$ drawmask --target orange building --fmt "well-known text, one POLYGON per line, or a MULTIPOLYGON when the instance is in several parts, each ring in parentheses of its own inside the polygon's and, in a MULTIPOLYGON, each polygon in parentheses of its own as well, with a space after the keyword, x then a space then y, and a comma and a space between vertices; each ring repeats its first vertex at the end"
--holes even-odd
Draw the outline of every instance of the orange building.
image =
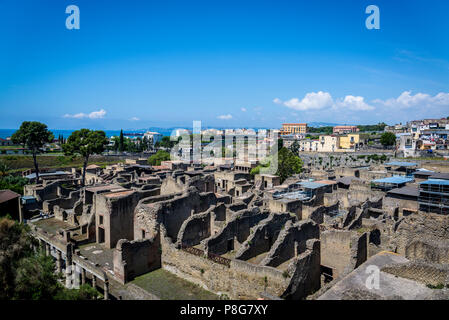
POLYGON ((356 126, 348 126, 342 125, 344 126, 335 126, 333 129, 333 133, 336 134, 341 134, 354 133, 359 132, 359 128, 356 126))
POLYGON ((307 124, 305 123, 284 123, 282 126, 281 135, 299 134, 303 134, 307 133, 307 124))

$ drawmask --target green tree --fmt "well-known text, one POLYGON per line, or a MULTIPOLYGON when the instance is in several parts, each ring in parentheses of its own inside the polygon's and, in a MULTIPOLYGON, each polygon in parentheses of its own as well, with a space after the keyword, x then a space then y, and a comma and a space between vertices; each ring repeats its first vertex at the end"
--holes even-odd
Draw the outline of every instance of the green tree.
POLYGON ((280 176, 281 183, 283 183, 286 179, 294 174, 297 174, 301 172, 303 164, 303 161, 297 156, 292 153, 288 148, 282 147, 278 153, 278 167, 276 175, 280 176))
POLYGON ((6 175, 9 171, 10 169, 6 163, 2 161, 0 161, 0 177, 2 177, 6 175))
POLYGON ((123 131, 121 128, 119 139, 119 146, 118 148, 120 152, 123 152, 125 149, 125 145, 123 131))
POLYGON ((61 278, 61 274, 55 274, 55 265, 53 259, 49 256, 45 256, 42 252, 34 253, 32 249, 32 245, 37 245, 36 241, 30 235, 28 226, 11 220, 7 218, 0 218, 0 300, 50 300, 54 299, 77 300, 95 299, 101 295, 93 288, 86 285, 82 286, 79 290, 75 289, 70 290, 63 287, 59 282, 61 278))
POLYGON ((21 124, 19 129, 12 135, 11 139, 14 143, 22 145, 27 148, 32 152, 34 164, 36 175, 36 183, 39 183, 39 171, 37 159, 37 154, 40 153, 42 147, 47 143, 51 142, 54 138, 53 134, 48 130, 47 125, 42 123, 33 121, 33 122, 26 121, 21 124))
POLYGON ((106 146, 108 142, 104 131, 95 131, 87 129, 82 129, 80 130, 74 131, 68 139, 66 144, 64 144, 63 148, 65 155, 73 155, 77 154, 81 155, 84 159, 83 164, 83 170, 82 185, 85 186, 85 178, 86 170, 89 159, 90 156, 94 154, 100 154, 104 151, 106 146))
POLYGON ((148 161, 149 165, 157 166, 161 165, 161 162, 170 160, 170 153, 163 150, 158 150, 157 153, 148 158, 148 161))
POLYGON ((383 146, 391 146, 395 145, 396 141, 396 135, 390 132, 384 132, 381 136, 380 141, 383 146))
POLYGON ((300 148, 299 144, 297 140, 295 140, 290 147, 290 149, 294 155, 298 156, 299 154, 299 148, 300 148))

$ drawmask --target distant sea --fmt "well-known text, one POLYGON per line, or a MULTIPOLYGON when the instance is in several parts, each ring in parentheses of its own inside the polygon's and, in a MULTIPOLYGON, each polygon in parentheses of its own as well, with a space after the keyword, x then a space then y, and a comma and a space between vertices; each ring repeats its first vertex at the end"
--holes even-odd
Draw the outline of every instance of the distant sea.
MULTIPOLYGON (((143 133, 147 131, 151 131, 160 133, 164 136, 169 136, 174 128, 147 128, 149 129, 135 130, 123 130, 124 134, 143 133)), ((64 138, 68 138, 74 130, 61 130, 49 129, 54 135, 56 140, 61 134, 64 138)), ((6 138, 11 136, 17 129, 0 129, 0 138, 6 139, 6 138)), ((120 130, 104 130, 107 137, 120 136, 120 130)))

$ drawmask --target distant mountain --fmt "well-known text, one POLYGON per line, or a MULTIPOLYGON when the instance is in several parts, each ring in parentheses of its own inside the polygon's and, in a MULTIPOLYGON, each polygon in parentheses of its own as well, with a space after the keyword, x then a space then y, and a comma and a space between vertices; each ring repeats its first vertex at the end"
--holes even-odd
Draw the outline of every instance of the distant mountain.
POLYGON ((331 126, 333 126, 331 127, 339 125, 341 124, 334 123, 318 122, 310 122, 312 123, 307 123, 308 127, 315 127, 315 128, 331 126))

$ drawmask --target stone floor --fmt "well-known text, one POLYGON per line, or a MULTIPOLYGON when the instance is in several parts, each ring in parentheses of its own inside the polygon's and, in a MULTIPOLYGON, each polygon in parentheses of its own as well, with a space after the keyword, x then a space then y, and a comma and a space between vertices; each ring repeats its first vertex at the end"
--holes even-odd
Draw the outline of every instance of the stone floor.
POLYGON ((53 218, 39 220, 31 223, 33 224, 39 228, 43 229, 45 231, 50 234, 56 234, 58 230, 62 228, 62 229, 71 228, 72 226, 65 222, 58 220, 53 217, 53 218))
POLYGON ((79 247, 80 251, 80 255, 97 264, 105 269, 110 272, 114 271, 113 270, 113 249, 109 249, 105 248, 102 244, 92 243, 88 243, 90 244, 83 245, 79 247))
POLYGON ((163 300, 215 300, 219 298, 217 295, 202 288, 195 284, 185 280, 161 268, 143 275, 135 278, 131 283, 155 295, 163 300))

